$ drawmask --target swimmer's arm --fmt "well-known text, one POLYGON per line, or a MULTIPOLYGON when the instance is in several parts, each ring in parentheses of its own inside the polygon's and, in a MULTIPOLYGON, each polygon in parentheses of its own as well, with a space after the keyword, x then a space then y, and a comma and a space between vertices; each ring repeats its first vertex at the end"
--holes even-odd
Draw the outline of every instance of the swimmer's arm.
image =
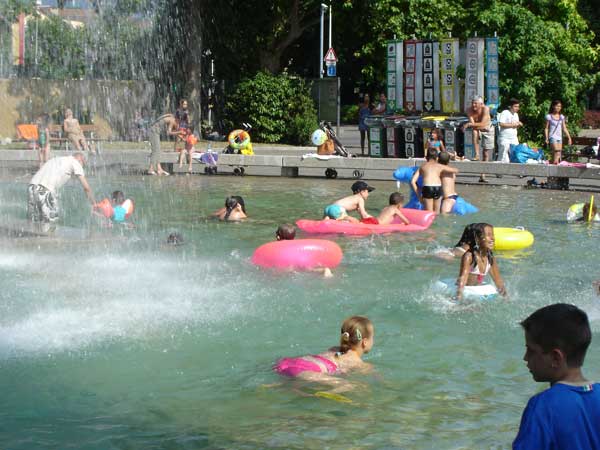
POLYGON ((410 222, 402 212, 398 211, 396 211, 395 214, 404 224, 410 224, 410 222))
POLYGON ((93 193, 85 177, 86 176, 79 175, 78 178, 86 195, 92 206, 94 206, 96 203, 93 193))
POLYGON ((459 173, 459 169, 454 167, 449 166, 445 166, 443 165, 442 173, 443 172, 455 174, 457 174, 459 173))
POLYGON ((498 291, 501 295, 506 297, 507 293, 506 292, 505 285, 500 273, 498 265, 495 259, 491 265, 490 270, 490 275, 495 284, 498 291))
POLYGON ((222 215, 226 210, 226 208, 220 208, 220 209, 213 213, 211 216, 213 216, 213 217, 222 215))
POLYGON ((357 207, 360 217, 363 219, 371 217, 371 215, 366 212, 364 199, 362 197, 358 200, 358 204, 357 207))
POLYGON ((466 252, 461 259, 461 264, 460 269, 459 276, 457 280, 457 284, 456 299, 461 301, 464 287, 467 282, 469 274, 469 270, 472 264, 472 256, 470 252, 466 252))
POLYGON ((420 169, 416 171, 415 172, 411 180, 411 186, 413 190, 417 196, 420 200, 421 196, 418 187, 417 182, 420 175, 420 169))

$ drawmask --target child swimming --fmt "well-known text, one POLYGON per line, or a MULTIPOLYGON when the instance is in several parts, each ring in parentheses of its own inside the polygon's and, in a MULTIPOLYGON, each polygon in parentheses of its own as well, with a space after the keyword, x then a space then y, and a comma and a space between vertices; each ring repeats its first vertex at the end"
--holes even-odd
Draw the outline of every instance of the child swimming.
MULTIPOLYGON (((277 241, 288 240, 294 240, 296 235, 296 229, 294 225, 286 223, 279 226, 276 231, 275 235, 277 241)), ((310 271, 320 273, 322 274, 324 278, 329 278, 333 277, 333 273, 329 267, 317 267, 310 269, 310 271)))
POLYGON ((349 389, 348 385, 343 385, 341 380, 332 375, 344 374, 353 371, 369 372, 372 368, 371 364, 362 361, 362 357, 372 349, 374 341, 374 327, 370 320, 363 316, 352 316, 343 321, 341 328, 340 345, 320 354, 281 359, 275 364, 274 369, 279 374, 291 377, 300 378, 311 381, 315 381, 337 386, 337 392, 349 389))
POLYGON ((353 195, 345 197, 326 207, 324 211, 325 218, 329 217, 336 220, 345 220, 353 222, 357 221, 357 220, 347 215, 348 212, 357 210, 362 220, 373 217, 365 210, 365 202, 369 195, 374 189, 365 182, 363 181, 356 181, 351 187, 353 195))
POLYGON ((466 243, 468 248, 462 257, 459 275, 457 282, 457 290, 456 299, 461 301, 463 291, 465 286, 471 286, 483 284, 485 276, 489 273, 493 280, 499 293, 506 297, 506 291, 503 280, 500 274, 497 262, 492 253, 494 242, 493 226, 485 223, 473 224, 473 234, 468 239, 466 243))
POLYGON ((245 206, 245 202, 241 196, 231 196, 226 198, 224 207, 213 213, 213 216, 217 217, 221 220, 228 221, 239 221, 243 219, 247 218, 245 206))
POLYGON ((402 206, 402 203, 404 203, 404 198, 402 194, 398 192, 395 192, 390 195, 389 200, 389 205, 383 208, 383 209, 377 218, 378 223, 383 225, 392 223, 393 219, 397 217, 405 224, 409 224, 410 222, 404 215, 401 210, 402 206))

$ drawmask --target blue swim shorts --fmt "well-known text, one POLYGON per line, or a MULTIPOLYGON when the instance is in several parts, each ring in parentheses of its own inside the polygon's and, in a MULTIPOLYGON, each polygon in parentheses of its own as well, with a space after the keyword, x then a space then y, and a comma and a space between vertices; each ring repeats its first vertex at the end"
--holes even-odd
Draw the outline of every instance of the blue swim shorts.
POLYGON ((334 204, 327 206, 324 210, 324 216, 334 220, 339 218, 343 216, 346 212, 344 208, 339 205, 334 204))

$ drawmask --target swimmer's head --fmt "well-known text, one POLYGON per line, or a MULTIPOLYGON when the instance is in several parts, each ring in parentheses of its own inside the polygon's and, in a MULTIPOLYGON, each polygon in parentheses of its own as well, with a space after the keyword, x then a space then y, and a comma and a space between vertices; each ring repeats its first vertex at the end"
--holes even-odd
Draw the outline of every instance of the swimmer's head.
POLYGON ((240 208, 241 210, 241 206, 235 196, 231 196, 226 198, 225 203, 226 212, 224 218, 224 220, 228 220, 231 214, 235 209, 240 208))
POLYGON ((290 224, 281 224, 276 231, 276 236, 277 240, 292 240, 295 238, 296 230, 294 226, 290 224))
POLYGON ((447 166, 450 160, 450 155, 448 152, 444 151, 440 153, 438 157, 438 161, 439 163, 447 166))
POLYGON ((236 195, 235 195, 231 197, 235 199, 236 199, 241 208, 243 213, 246 214, 245 203, 243 197, 236 195))
POLYGON ((583 220, 586 221, 593 221, 597 213, 597 209, 595 204, 591 206, 591 216, 590 213, 590 204, 589 202, 584 204, 582 211, 583 215, 583 220))
POLYGON ((341 328, 340 351, 343 353, 360 346, 364 353, 368 353, 371 349, 373 345, 374 329, 372 322, 365 316, 352 316, 343 321, 341 328))
POLYGON ((427 161, 434 160, 436 160, 438 156, 438 151, 434 148, 428 148, 426 158, 427 161))
POLYGON ((182 234, 178 232, 173 232, 168 235, 167 240, 167 244, 172 245, 181 245, 185 242, 184 241, 182 234))
POLYGON ((390 195, 389 200, 389 205, 399 205, 403 203, 404 201, 404 196, 399 192, 395 192, 390 195))
POLYGON ((124 203, 125 199, 124 193, 122 191, 118 190, 117 190, 113 192, 111 197, 113 204, 120 204, 124 203))
POLYGON ((472 239, 468 243, 470 247, 470 250, 485 251, 490 251, 493 249, 494 243, 493 226, 487 223, 477 223, 473 225, 473 232, 472 239))

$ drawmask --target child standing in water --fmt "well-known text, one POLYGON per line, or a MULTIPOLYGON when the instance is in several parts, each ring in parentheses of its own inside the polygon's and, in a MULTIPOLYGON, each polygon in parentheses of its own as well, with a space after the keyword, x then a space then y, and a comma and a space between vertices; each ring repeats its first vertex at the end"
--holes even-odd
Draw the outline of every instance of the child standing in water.
POLYGON ((473 225, 473 233, 468 243, 468 248, 462 257, 459 276, 457 280, 457 292, 456 296, 457 300, 461 300, 463 292, 465 286, 482 285, 486 275, 490 274, 495 284, 498 291, 501 295, 506 296, 506 292, 503 279, 500 274, 498 266, 492 252, 494 245, 494 239, 493 226, 485 223, 481 223, 473 225))
POLYGON ((275 371, 282 375, 300 378, 311 381, 322 382, 339 387, 334 391, 341 392, 350 388, 345 384, 339 379, 331 375, 344 374, 355 370, 367 372, 373 369, 371 365, 362 361, 362 357, 372 349, 374 341, 374 327, 370 320, 363 316, 353 316, 348 318, 342 323, 339 347, 333 347, 323 353, 291 358, 284 358, 278 361, 274 367, 275 371))

